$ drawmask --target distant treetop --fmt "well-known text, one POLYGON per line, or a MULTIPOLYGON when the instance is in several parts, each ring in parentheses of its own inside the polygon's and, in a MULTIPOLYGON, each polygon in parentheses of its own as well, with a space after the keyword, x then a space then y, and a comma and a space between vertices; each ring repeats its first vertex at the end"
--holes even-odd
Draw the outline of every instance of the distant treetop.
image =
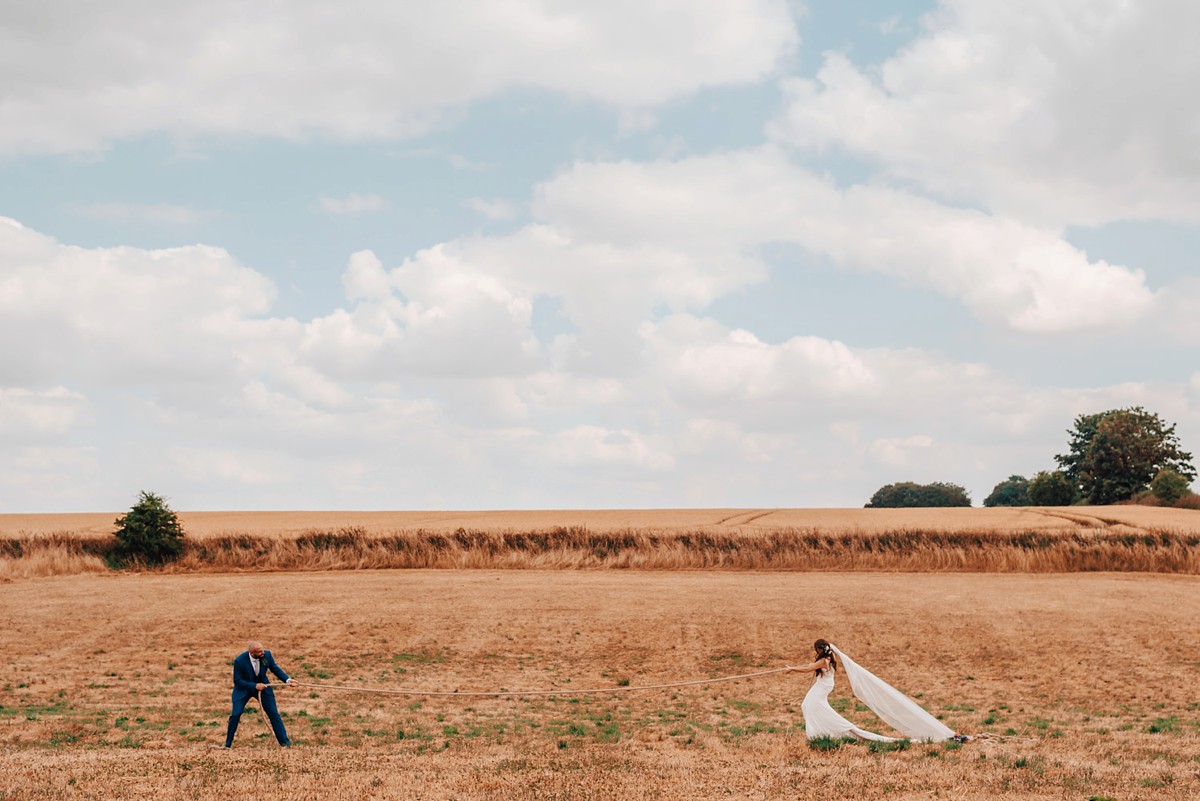
POLYGON ((1162 470, 1171 470, 1189 482, 1195 480, 1197 474, 1192 462, 1192 454, 1181 450, 1174 423, 1169 425, 1159 416, 1140 407, 1130 407, 1077 417, 1071 430, 1067 453, 1054 457, 1081 497, 1091 504, 1109 504, 1126 500, 1148 489, 1155 476, 1162 470))
POLYGON ((936 482, 928 484, 919 484, 912 482, 902 482, 884 486, 875 492, 864 508, 959 507, 971 507, 971 501, 967 492, 963 487, 952 483, 936 482))
POLYGON ((1030 505, 1028 492, 1029 480, 1022 475, 1012 475, 995 486, 992 492, 983 502, 984 507, 1007 506, 1026 506, 1030 505))

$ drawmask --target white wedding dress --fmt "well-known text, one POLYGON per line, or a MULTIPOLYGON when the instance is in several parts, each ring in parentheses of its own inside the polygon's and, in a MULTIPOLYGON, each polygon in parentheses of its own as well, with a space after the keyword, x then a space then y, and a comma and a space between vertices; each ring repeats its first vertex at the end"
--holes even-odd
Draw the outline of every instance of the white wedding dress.
MULTIPOLYGON (((909 739, 923 741, 942 741, 952 739, 956 733, 912 700, 853 661, 835 646, 831 646, 838 660, 838 667, 844 670, 856 697, 870 708, 875 714, 909 739)), ((835 670, 826 669, 814 681, 802 703, 807 738, 828 737, 838 738, 851 737, 876 741, 893 742, 899 739, 874 733, 856 726, 833 709, 827 700, 834 686, 835 670)))
POLYGON ((856 726, 833 709, 828 700, 835 683, 834 670, 826 668, 815 680, 802 702, 802 710, 807 738, 829 737, 839 739, 852 736, 862 739, 889 742, 898 739, 873 733, 856 726))

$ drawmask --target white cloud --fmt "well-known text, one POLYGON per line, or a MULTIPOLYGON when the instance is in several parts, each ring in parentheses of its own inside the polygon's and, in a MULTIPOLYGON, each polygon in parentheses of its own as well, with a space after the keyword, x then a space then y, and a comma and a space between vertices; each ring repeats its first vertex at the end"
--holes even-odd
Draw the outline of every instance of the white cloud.
POLYGON ((873 441, 869 448, 872 459, 890 468, 908 468, 912 462, 910 455, 913 450, 923 450, 932 448, 934 444, 933 438, 926 435, 915 435, 905 438, 880 438, 873 441))
POLYGON ((366 250, 352 254, 342 278, 343 289, 347 299, 353 301, 386 298, 392 293, 392 282, 382 263, 373 252, 366 250))
POLYGON ((731 329, 715 321, 681 314, 643 326, 645 375, 653 377, 647 391, 655 392, 657 409, 670 409, 679 419, 720 419, 749 432, 768 432, 776 436, 794 436, 797 431, 829 444, 856 445, 868 435, 865 426, 880 430, 907 429, 928 417, 930 408, 952 408, 945 425, 964 424, 959 437, 976 425, 968 422, 982 416, 989 431, 999 430, 1011 414, 1029 401, 1009 379, 979 364, 959 363, 916 349, 856 348, 839 341, 811 336, 795 337, 778 344, 765 343, 746 330, 731 329))
POLYGON ((274 287, 265 277, 236 263, 225 250, 201 245, 148 251, 129 247, 87 249, 64 245, 6 218, 0 218, 0 340, 25 343, 22 348, 7 348, 0 352, 0 372, 18 382, 55 381, 62 375, 92 380, 158 383, 168 378, 197 379, 227 370, 231 364, 229 349, 242 332, 237 329, 250 316, 267 312, 274 297, 274 287))
POLYGON ((622 381, 614 378, 575 374, 547 370, 524 377, 517 388, 526 406, 540 412, 568 411, 589 406, 608 407, 616 404, 633 402, 629 389, 622 381))
POLYGON ((352 193, 343 198, 332 197, 323 195, 319 199, 319 206, 322 211, 329 214, 340 216, 355 216, 375 212, 385 208, 386 202, 381 196, 369 193, 365 194, 352 193))
POLYGON ((1150 312, 1154 301, 1142 271, 1093 260, 1051 231, 973 211, 951 209, 895 191, 858 186, 833 197, 825 233, 834 230, 840 220, 843 230, 820 242, 818 231, 811 232, 814 246, 843 264, 863 266, 900 275, 914 283, 960 298, 983 319, 1001 322, 1019 331, 1047 333, 1127 326, 1150 312), (846 225, 847 219, 864 223, 846 225))
POLYGON ((456 247, 438 246, 401 265, 388 275, 370 251, 353 255, 344 280, 348 296, 360 300, 352 310, 339 309, 308 324, 300 350, 307 362, 326 374, 382 380, 410 372, 431 375, 506 375, 526 372, 534 367, 541 347, 530 330, 532 301, 526 289, 487 269, 487 263, 472 259, 456 247))
MULTIPOLYGON (((7 15, 0 34, 0 155, 99 149, 134 139, 202 150, 215 136, 387 140, 489 112, 486 95, 517 102, 575 154, 605 153, 604 161, 562 165, 560 148, 503 158, 503 143, 470 141, 482 126, 375 155, 444 159, 461 172, 438 203, 463 203, 479 222, 523 220, 530 186, 519 175, 555 176, 531 189, 533 222, 502 236, 460 236, 409 255, 379 258, 411 233, 377 231, 350 252, 341 280, 344 294, 300 319, 274 315, 272 281, 219 247, 79 247, 0 219, 0 484, 12 498, 107 508, 159 480, 155 488, 234 507, 862 503, 880 484, 907 479, 960 481, 977 496, 1009 473, 1049 468, 1074 414, 1139 403, 1177 422, 1188 449, 1200 438, 1200 375, 1155 384, 1165 365, 1141 364, 1127 383, 1113 384, 1095 362, 1120 338, 1128 353, 1160 338, 1183 361, 1200 332, 1200 292, 1189 278, 1151 291, 1138 263, 1090 255, 1064 240, 1063 227, 1126 217, 1199 219, 1196 104, 1181 101, 1197 82, 1188 38, 1200 11, 1164 3, 1018 0, 1010 5, 948 0, 924 20, 922 33, 877 70, 829 54, 815 80, 785 79, 788 107, 770 129, 771 145, 723 150, 720 130, 696 135, 687 101, 700 87, 758 84, 715 94, 708 111, 736 114, 751 94, 761 101, 796 45, 795 3, 464 1, 391 5, 353 0, 331 15, 325 5, 163 2, 149 15, 126 0, 70 13, 29 3, 7 15), (854 281, 913 286, 951 298, 986 323, 966 341, 979 345, 979 356, 954 358, 904 343, 930 340, 899 325, 821 328, 821 318, 765 321, 733 310, 741 291, 793 266, 783 256, 856 273, 854 281), (854 185, 824 151, 844 151, 871 176, 854 185), (710 145, 710 156, 619 161, 622 152, 687 153, 710 145), (1004 352, 1003 367, 963 361, 1004 352), (1046 353, 1061 353, 1064 376, 1053 375, 1046 353)), ((107 202, 64 207, 94 219, 121 224, 194 225, 220 214, 186 205, 107 202)), ((309 188, 310 212, 369 215, 388 206, 379 194, 321 195, 309 188)), ((877 27, 893 40, 912 34, 895 17, 877 27)), ((875 311, 844 301, 849 320, 875 311)), ((140 169, 136 141, 120 149, 140 169)))
POLYGON ((793 242, 849 268, 883 272, 964 301, 978 316, 1025 332, 1048 333, 1124 326, 1148 314, 1154 303, 1141 271, 1088 258, 1053 231, 976 211, 948 207, 903 192, 870 184, 841 188, 791 163, 781 152, 766 148, 672 162, 581 164, 537 188, 533 210, 536 218, 554 222, 556 229, 576 239, 611 242, 627 246, 656 244, 673 249, 704 269, 709 281, 724 291, 759 279, 764 272, 752 255, 769 242, 793 242))
POLYGON ((934 192, 980 204, 999 214, 1052 227, 1069 223, 1091 225, 1119 219, 1161 219, 1200 222, 1200 163, 1195 158, 1194 132, 1200 127, 1200 106, 1186 101, 1200 78, 1192 33, 1200 23, 1200 6, 1185 0, 1136 4, 1121 0, 1021 0, 1003 3, 944 0, 925 20, 923 34, 875 71, 863 71, 842 54, 829 54, 816 80, 797 78, 784 81, 790 107, 772 129, 774 139, 817 152, 837 147, 876 160, 892 176, 915 181, 934 192))
MULTIPOLYGON (((1074 392, 1030 388, 994 370, 915 349, 858 347, 811 334, 774 342, 703 316, 706 305, 761 275, 752 247, 791 229, 791 206, 733 219, 720 235, 707 230, 728 210, 759 202, 757 195, 723 193, 716 166, 784 174, 761 190, 789 199, 816 185, 804 209, 838 201, 838 192, 761 155, 729 160, 697 160, 647 168, 656 181, 616 164, 634 205, 642 195, 708 198, 684 210, 710 238, 697 246, 688 226, 607 243, 588 226, 607 227, 605 192, 597 192, 595 218, 559 183, 541 200, 541 222, 500 238, 472 237, 427 249, 391 269, 369 250, 352 254, 343 275, 346 300, 310 321, 268 316, 273 287, 220 250, 201 246, 161 251, 77 248, 8 222, 0 227, 0 326, 32 347, 2 353, 0 371, 11 385, 0 397, 0 411, 18 430, 38 420, 38 444, 94 449, 107 471, 64 461, 38 472, 36 497, 54 499, 52 482, 73 479, 93 493, 125 493, 149 479, 237 506, 465 506, 718 504, 736 496, 743 503, 863 502, 876 487, 894 480, 957 480, 982 493, 1000 476, 1045 468, 1074 414, 1138 402, 1180 421, 1181 437, 1200 428, 1194 397, 1187 388, 1132 385, 1074 392), (577 330, 543 344, 531 331, 533 300, 551 297, 577 330), (172 444, 166 459, 136 459, 95 439, 98 430, 111 437, 172 444), (94 392, 106 393, 106 403, 88 402, 94 392)), ((0 444, 21 445, 10 427, 0 444)), ((588 184, 602 191, 612 176, 588 184)))
POLYGON ((82 448, 46 447, 29 447, 21 449, 12 461, 13 466, 19 468, 8 475, 10 479, 24 472, 33 473, 53 473, 57 471, 91 471, 97 467, 97 454, 94 450, 82 448))
POLYGON ((389 271, 369 251, 353 255, 342 280, 348 298, 356 302, 352 309, 338 309, 309 323, 301 351, 308 363, 336 375, 381 379, 407 370, 427 375, 524 375, 543 371, 551 365, 577 372, 613 376, 635 369, 642 344, 637 327, 661 305, 674 309, 702 308, 728 290, 764 273, 761 264, 740 258, 708 260, 657 245, 620 247, 588 241, 573 241, 549 226, 533 225, 506 237, 465 239, 428 248, 389 271), (578 334, 561 337, 551 348, 543 347, 531 329, 534 299, 541 295, 561 300, 562 314, 580 330, 578 334))
POLYGON ((593 425, 579 425, 554 435, 546 447, 548 457, 555 463, 575 468, 593 466, 609 468, 617 467, 653 472, 670 470, 675 464, 674 456, 638 432, 626 429, 610 429, 593 425))
MULTIPOLYGON (((33 509, 60 511, 94 511, 97 507, 80 506, 80 499, 95 497, 100 462, 99 453, 94 449, 83 447, 32 447, 17 448, 0 459, 0 485, 4 490, 0 495, 0 512, 27 512, 33 509)), ((11 440, 6 437, 0 446, 11 440)))
POLYGON ((718 418, 692 418, 687 420, 677 440, 676 450, 683 455, 711 458, 715 454, 724 454, 726 459, 745 465, 767 465, 788 451, 794 450, 796 445, 793 437, 775 432, 749 431, 734 421, 718 418))
POLYGON ((58 438, 71 431, 87 416, 88 406, 86 397, 60 386, 46 391, 37 391, 21 388, 0 388, 0 437, 6 442, 38 440, 46 438, 58 438))
POLYGON ((348 0, 332 15, 325 4, 309 0, 279 6, 224 2, 203 5, 165 0, 149 16, 137 3, 78 4, 66 15, 59 6, 33 4, 7 15, 0 41, 0 152, 60 152, 101 147, 114 140, 163 132, 182 137, 207 134, 364 139, 404 136, 428 131, 465 103, 513 87, 532 87, 620 106, 645 107, 690 94, 702 87, 760 80, 772 74, 798 41, 794 22, 785 0, 751 0, 733 5, 715 0, 622 0, 604 3, 580 2, 453 0, 431 4, 383 4, 369 0, 348 0))
POLYGON ((510 220, 516 218, 520 212, 519 208, 513 203, 504 199, 488 200, 481 198, 473 197, 464 202, 466 206, 487 219, 495 221, 510 220))
POLYGON ((727 405, 785 403, 791 408, 797 403, 873 394, 878 391, 876 377, 858 356, 843 344, 815 337, 796 337, 776 346, 763 343, 748 331, 727 329, 712 321, 677 314, 659 324, 644 326, 643 335, 653 344, 655 356, 666 384, 681 402, 704 407, 713 403, 727 405))
POLYGON ((257 449, 227 449, 203 447, 171 447, 168 452, 168 457, 178 471, 179 477, 192 484, 202 484, 212 482, 257 485, 270 485, 295 480, 294 463, 287 459, 266 455, 257 449))
POLYGON ((860 441, 863 426, 860 421, 835 420, 829 424, 829 431, 836 439, 847 444, 856 444, 860 441))

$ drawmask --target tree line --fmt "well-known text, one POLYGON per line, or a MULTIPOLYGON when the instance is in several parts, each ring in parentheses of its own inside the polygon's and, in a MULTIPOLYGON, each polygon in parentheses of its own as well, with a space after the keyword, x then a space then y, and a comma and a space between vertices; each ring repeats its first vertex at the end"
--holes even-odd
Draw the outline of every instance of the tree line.
MULTIPOLYGON (((1066 453, 1054 456, 1057 468, 1036 472, 1031 478, 1014 474, 999 482, 983 502, 983 506, 1063 506, 1081 503, 1100 505, 1129 502, 1200 508, 1200 497, 1191 492, 1190 483, 1198 477, 1190 453, 1182 450, 1174 425, 1139 406, 1077 416, 1069 433, 1066 453)), ((941 482, 926 484, 903 482, 880 487, 865 506, 871 508, 971 506, 967 491, 957 484, 941 482)))

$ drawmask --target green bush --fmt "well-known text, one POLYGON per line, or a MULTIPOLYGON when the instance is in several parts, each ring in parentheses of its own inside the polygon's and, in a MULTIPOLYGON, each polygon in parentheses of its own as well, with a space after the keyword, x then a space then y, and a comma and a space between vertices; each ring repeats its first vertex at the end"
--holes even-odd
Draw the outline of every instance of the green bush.
POLYGON ((1013 475, 996 485, 991 493, 983 502, 984 507, 1007 506, 1030 506, 1028 492, 1029 480, 1020 475, 1013 475))
POLYGON ((118 541, 116 556, 121 563, 160 564, 177 559, 184 551, 184 532, 174 511, 169 508, 162 496, 142 491, 138 501, 127 514, 117 518, 115 535, 118 541))
POLYGON ((867 508, 955 507, 971 507, 971 501, 966 489, 953 483, 935 482, 923 485, 912 482, 901 482, 887 485, 877 490, 865 506, 867 508))
POLYGON ((1189 487, 1188 480, 1178 472, 1170 468, 1163 468, 1157 472, 1149 485, 1153 496, 1166 505, 1174 505, 1189 493, 1189 487))
POLYGON ((1060 471, 1043 471, 1038 473, 1030 480, 1027 490, 1030 505, 1038 506, 1065 506, 1070 505, 1074 502, 1076 493, 1073 483, 1067 475, 1060 471))

